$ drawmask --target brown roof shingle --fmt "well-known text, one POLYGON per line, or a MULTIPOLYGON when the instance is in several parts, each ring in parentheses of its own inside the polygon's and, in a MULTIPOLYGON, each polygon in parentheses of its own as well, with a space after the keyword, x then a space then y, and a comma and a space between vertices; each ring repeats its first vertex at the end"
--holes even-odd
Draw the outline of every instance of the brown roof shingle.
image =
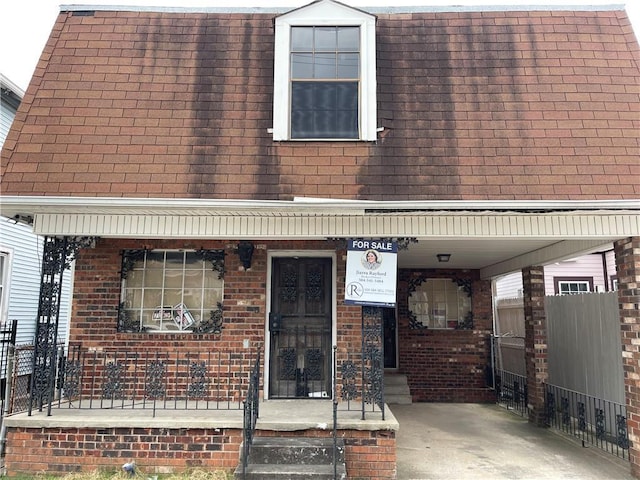
POLYGON ((2 194, 283 199, 301 195, 387 200, 436 199, 612 199, 640 197, 640 77, 638 45, 623 11, 541 11, 380 14, 377 22, 378 125, 385 128, 376 144, 352 142, 273 142, 267 130, 272 126, 273 61, 274 35, 271 14, 235 14, 97 11, 92 15, 60 13, 2 153, 2 194))

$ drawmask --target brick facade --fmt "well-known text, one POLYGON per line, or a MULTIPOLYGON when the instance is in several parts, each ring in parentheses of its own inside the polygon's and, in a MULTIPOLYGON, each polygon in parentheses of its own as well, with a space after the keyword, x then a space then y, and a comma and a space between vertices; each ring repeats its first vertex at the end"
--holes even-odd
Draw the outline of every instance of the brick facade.
POLYGON ((614 246, 618 279, 619 306, 621 326, 622 348, 627 413, 627 421, 630 446, 629 452, 632 471, 636 477, 640 477, 640 237, 633 237, 615 242, 614 246))
POLYGON ((489 281, 479 280, 477 271, 433 270, 400 271, 400 279, 398 289, 398 325, 399 371, 407 375, 413 401, 460 402, 482 402, 495 400, 495 395, 487 386, 487 372, 491 363, 490 354, 490 336, 492 329, 491 290, 489 281), (431 278, 466 278, 472 282, 473 329, 445 329, 411 329, 409 320, 408 293, 410 281, 421 276, 431 278))

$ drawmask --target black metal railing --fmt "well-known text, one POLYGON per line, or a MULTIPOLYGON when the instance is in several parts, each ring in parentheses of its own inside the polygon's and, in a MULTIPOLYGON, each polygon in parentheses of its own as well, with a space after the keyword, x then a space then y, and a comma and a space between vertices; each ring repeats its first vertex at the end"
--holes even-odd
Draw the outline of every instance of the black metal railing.
POLYGON ((58 354, 55 398, 51 403, 52 408, 97 409, 152 409, 155 417, 156 410, 239 410, 243 409, 242 392, 246 388, 252 365, 248 365, 243 355, 236 352, 218 351, 197 353, 187 352, 100 350, 87 351, 80 348, 73 348, 68 355, 58 354))
POLYGON ((614 402, 605 400, 549 384, 545 384, 545 412, 548 425, 581 440, 583 445, 589 444, 624 459, 629 459, 629 439, 628 435, 626 409, 624 405, 614 402))
POLYGON ((494 376, 496 395, 498 404, 506 406, 507 409, 512 410, 522 416, 528 416, 528 399, 527 380, 525 376, 520 375, 504 370, 495 370, 495 378, 494 376))
POLYGON ((243 438, 241 456, 242 474, 242 478, 246 479, 246 470, 248 465, 249 457, 256 427, 257 420, 259 416, 259 397, 260 369, 261 353, 259 350, 250 375, 246 399, 243 402, 243 438))

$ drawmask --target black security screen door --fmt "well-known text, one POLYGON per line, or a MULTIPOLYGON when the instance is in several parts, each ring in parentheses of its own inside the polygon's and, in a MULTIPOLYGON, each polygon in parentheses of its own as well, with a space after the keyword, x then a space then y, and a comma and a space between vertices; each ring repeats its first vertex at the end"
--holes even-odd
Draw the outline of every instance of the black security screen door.
POLYGON ((270 342, 270 363, 269 398, 331 398, 331 343, 332 307, 331 268, 332 262, 330 258, 287 258, 273 258, 271 306, 271 312, 269 318, 270 342))

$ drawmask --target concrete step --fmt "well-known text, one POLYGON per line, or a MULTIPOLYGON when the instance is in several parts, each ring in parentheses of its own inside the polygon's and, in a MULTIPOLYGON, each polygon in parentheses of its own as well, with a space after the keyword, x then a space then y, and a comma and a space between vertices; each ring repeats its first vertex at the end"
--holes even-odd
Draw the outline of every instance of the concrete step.
MULTIPOLYGON (((245 473, 246 480, 300 480, 304 479, 321 480, 330 480, 334 479, 334 470, 333 465, 276 465, 250 464, 245 473)), ((342 464, 337 466, 337 474, 336 479, 347 480, 345 464, 342 464)), ((240 467, 235 472, 235 479, 243 479, 240 467)))
MULTIPOLYGON (((250 451, 250 462, 254 464, 307 464, 311 465, 332 464, 333 460, 333 438, 283 437, 255 437, 250 451)), ((337 446, 336 457, 338 462, 344 462, 344 439, 336 439, 337 446)))
POLYGON ((412 404, 412 399, 408 383, 407 376, 403 374, 393 373, 385 373, 384 380, 384 388, 385 402, 388 404, 412 404))
MULTIPOLYGON (((282 437, 255 437, 252 444, 247 468, 243 476, 241 464, 236 468, 235 479, 260 480, 267 480, 271 479, 286 480, 311 479, 316 480, 334 479, 334 468, 333 464, 334 450, 334 442, 332 438, 282 437)), ((336 444, 337 479, 346 479, 345 452, 344 439, 337 439, 336 444)))

